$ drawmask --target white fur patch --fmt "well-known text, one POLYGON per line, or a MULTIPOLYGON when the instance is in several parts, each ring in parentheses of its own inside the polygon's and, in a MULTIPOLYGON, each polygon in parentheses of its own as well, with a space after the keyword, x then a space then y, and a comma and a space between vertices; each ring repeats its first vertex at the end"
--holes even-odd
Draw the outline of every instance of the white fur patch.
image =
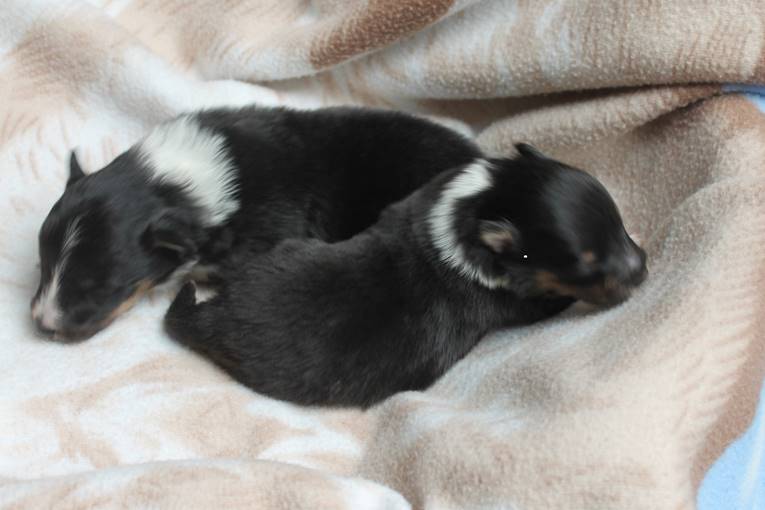
POLYGON ((493 181, 485 160, 477 160, 468 166, 458 174, 444 188, 439 199, 431 210, 428 220, 433 243, 439 254, 442 261, 463 275, 489 288, 497 288, 506 285, 506 280, 502 278, 495 278, 487 276, 467 260, 464 247, 460 245, 455 228, 456 210, 459 200, 474 196, 490 188, 493 181))
POLYGON ((196 304, 200 304, 210 300, 218 295, 216 288, 205 286, 197 286, 195 296, 195 300, 196 304))
POLYGON ((154 173, 155 178, 183 186, 187 189, 193 199, 206 213, 203 219, 205 226, 213 226, 221 224, 237 210, 239 205, 235 195, 237 185, 235 166, 227 153, 224 137, 201 127, 194 117, 186 115, 157 126, 138 146, 140 153, 149 163, 154 173))
POLYGON ((62 314, 58 300, 58 294, 60 283, 60 277, 66 265, 72 249, 79 242, 80 234, 79 218, 75 218, 67 227, 65 232, 60 255, 54 267, 50 281, 46 287, 42 290, 39 297, 32 306, 32 315, 34 320, 39 320, 44 328, 54 331, 58 329, 60 319, 62 314))

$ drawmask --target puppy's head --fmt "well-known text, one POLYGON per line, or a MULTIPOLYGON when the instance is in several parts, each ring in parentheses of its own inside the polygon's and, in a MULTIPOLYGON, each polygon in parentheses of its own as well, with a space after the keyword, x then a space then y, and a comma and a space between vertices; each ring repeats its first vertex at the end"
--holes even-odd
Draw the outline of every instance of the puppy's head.
POLYGON ((547 295, 571 297, 599 305, 613 305, 625 300, 647 275, 645 252, 632 240, 625 230, 617 207, 606 189, 593 177, 582 171, 546 157, 530 146, 523 144, 517 146, 519 154, 516 158, 478 162, 462 170, 444 189, 430 219, 436 245, 448 262, 487 287, 510 289, 524 296, 547 295), (439 229, 439 218, 453 222, 452 242, 444 241, 445 228, 439 229))
POLYGON ((32 317, 40 331, 62 342, 82 340, 96 333, 129 308, 142 293, 163 280, 185 262, 194 259, 199 233, 194 229, 193 207, 171 207, 166 204, 182 202, 183 196, 174 188, 151 182, 140 158, 128 151, 101 170, 86 176, 81 169, 74 154, 70 157, 70 174, 63 194, 50 211, 39 233, 40 283, 32 301, 32 317))

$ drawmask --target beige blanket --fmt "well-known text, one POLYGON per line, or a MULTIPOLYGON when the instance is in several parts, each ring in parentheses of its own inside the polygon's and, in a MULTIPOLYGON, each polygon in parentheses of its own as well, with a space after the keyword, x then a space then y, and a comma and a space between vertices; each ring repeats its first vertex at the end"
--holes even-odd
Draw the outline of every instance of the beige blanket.
POLYGON ((765 83, 765 4, 760 0, 256 0, 3 0, 0 18, 0 506, 10 508, 123 508, 415 509, 675 509, 694 508, 702 479, 716 458, 750 425, 765 372, 765 118, 753 101, 721 87, 727 83, 765 83), (605 312, 578 307, 542 325, 493 333, 427 392, 397 395, 368 412, 304 409, 263 397, 241 387, 205 361, 177 346, 161 331, 161 318, 174 289, 155 292, 104 332, 81 345, 57 345, 36 338, 29 317, 29 302, 37 282, 37 229, 64 186, 66 154, 79 145, 82 164, 92 172, 137 140, 149 127, 186 109, 251 102, 308 107, 344 103, 400 108, 431 116, 475 135, 484 148, 502 154, 522 139, 595 174, 612 190, 630 230, 641 238, 649 254, 650 279, 627 304, 605 312))

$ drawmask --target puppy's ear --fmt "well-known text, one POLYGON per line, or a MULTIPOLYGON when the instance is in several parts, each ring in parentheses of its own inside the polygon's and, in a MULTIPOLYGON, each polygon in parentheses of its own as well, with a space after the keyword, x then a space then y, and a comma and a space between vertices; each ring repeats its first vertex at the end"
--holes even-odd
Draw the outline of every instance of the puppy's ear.
POLYGON ((528 158, 539 159, 548 159, 545 155, 541 153, 538 149, 529 144, 523 143, 516 143, 515 147, 518 153, 523 156, 528 158))
POLYGON ((154 216, 150 221, 143 234, 142 241, 149 250, 166 250, 176 253, 182 261, 189 260, 194 258, 197 254, 201 230, 196 224, 193 217, 187 212, 179 208, 166 208, 154 216))
POLYGON ((70 154, 69 167, 69 176, 66 185, 67 188, 73 183, 85 176, 85 175, 77 159, 74 149, 70 154))
POLYGON ((488 220, 480 220, 478 236, 481 243, 487 247, 493 252, 499 254, 505 254, 519 249, 521 240, 520 232, 512 223, 507 220, 492 221, 488 220))

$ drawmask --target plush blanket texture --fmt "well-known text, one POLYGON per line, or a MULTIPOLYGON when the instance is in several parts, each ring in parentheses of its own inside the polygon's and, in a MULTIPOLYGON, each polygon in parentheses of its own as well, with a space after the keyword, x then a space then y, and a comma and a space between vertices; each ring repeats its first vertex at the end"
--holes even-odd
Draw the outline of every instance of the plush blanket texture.
POLYGON ((150 0, 3 0, 0 14, 0 506, 6 508, 123 508, 394 509, 611 509, 764 508, 764 419, 753 422, 765 372, 765 116, 758 106, 756 83, 765 83, 765 2, 752 0, 150 0), (630 302, 605 312, 579 306, 544 324, 492 334, 427 392, 397 395, 369 411, 304 409, 260 396, 236 384, 207 362, 175 345, 162 331, 161 319, 174 289, 157 290, 109 328, 81 345, 59 345, 37 339, 29 319, 29 302, 37 282, 37 230, 65 184, 67 151, 78 145, 83 166, 93 172, 136 141, 153 125, 188 109, 254 102, 307 108, 343 103, 398 108, 430 116, 471 134, 491 153, 509 154, 515 141, 529 142, 600 177, 614 194, 629 228, 648 248, 650 277, 630 302))

